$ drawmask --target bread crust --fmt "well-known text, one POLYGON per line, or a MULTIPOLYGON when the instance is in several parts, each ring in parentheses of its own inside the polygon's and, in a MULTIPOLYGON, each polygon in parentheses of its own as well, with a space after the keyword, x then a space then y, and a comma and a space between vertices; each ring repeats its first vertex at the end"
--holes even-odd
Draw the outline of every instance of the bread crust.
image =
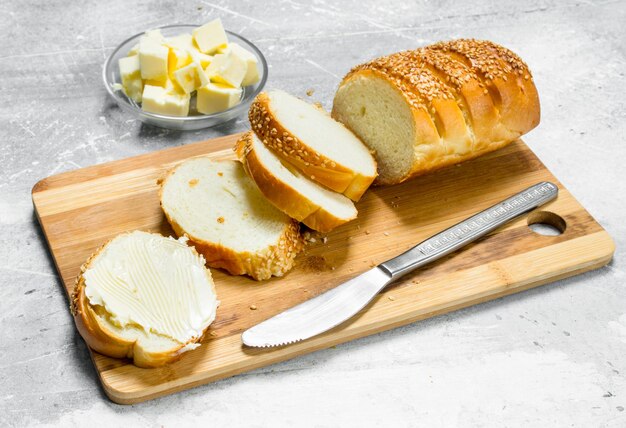
MULTIPOLYGON (((332 115, 351 129, 350 120, 337 105, 342 90, 348 87, 353 79, 381 78, 402 94, 414 116, 412 126, 416 129, 414 146, 415 152, 411 167, 403 176, 389 179, 379 176, 375 184, 394 184, 454 164, 468 160, 500 148, 512 142, 536 126, 540 119, 539 98, 528 67, 519 57, 509 50, 492 42, 469 39, 461 39, 436 44, 411 51, 402 52, 379 58, 353 68, 343 79, 336 94, 332 115), (429 156, 424 157, 424 151, 418 148, 429 145, 429 156)), ((367 145, 366 137, 353 130, 367 145)))
POLYGON ((465 61, 475 72, 482 83, 494 100, 500 121, 507 130, 518 134, 516 138, 537 126, 540 120, 540 104, 538 94, 530 70, 523 60, 510 50, 491 41, 470 39, 460 39, 446 42, 440 42, 433 45, 430 49, 442 51, 453 58, 465 61))
MULTIPOLYGON (((317 152, 283 126, 272 110, 269 94, 261 92, 252 103, 249 110, 249 119, 252 129, 263 143, 270 148, 283 159, 297 167, 304 175, 337 192, 343 194, 354 201, 358 201, 373 182, 376 176, 365 176, 317 152)), ((323 113, 329 115, 326 111, 317 106, 323 113)))
MULTIPOLYGON (((119 335, 109 328, 104 320, 105 316, 98 316, 97 309, 89 301, 85 293, 85 281, 84 274, 90 267, 93 262, 112 240, 109 240, 94 252, 81 267, 81 271, 77 278, 71 297, 70 309, 79 332, 89 347, 99 353, 114 358, 127 358, 132 359, 133 364, 139 367, 146 368, 159 367, 175 361, 181 358, 182 354, 188 350, 188 345, 200 342, 208 327, 204 330, 202 334, 183 344, 178 343, 167 351, 151 352, 142 346, 140 339, 130 340, 119 335)), ((106 312, 105 308, 100 307, 100 312, 106 312)), ((211 279, 214 293, 215 288, 211 279)), ((192 251, 197 253, 192 247, 192 251)))
POLYGON ((165 177, 160 181, 159 198, 161 207, 168 222, 178 237, 186 236, 189 244, 194 246, 197 251, 204 256, 207 266, 223 269, 234 275, 248 275, 258 281, 269 279, 273 276, 280 277, 292 269, 296 255, 302 250, 304 242, 300 234, 298 222, 292 219, 286 224, 277 245, 272 245, 256 253, 235 251, 221 244, 207 241, 193 235, 184 229, 174 218, 163 203, 163 187, 175 171, 177 166, 168 171, 165 177))
POLYGON ((345 218, 339 218, 322 207, 314 203, 288 184, 282 181, 264 166, 253 147, 252 138, 252 133, 248 132, 241 137, 236 144, 235 149, 236 154, 243 164, 246 171, 255 182, 264 196, 278 208, 294 219, 303 223, 310 228, 325 233, 357 217, 345 218))

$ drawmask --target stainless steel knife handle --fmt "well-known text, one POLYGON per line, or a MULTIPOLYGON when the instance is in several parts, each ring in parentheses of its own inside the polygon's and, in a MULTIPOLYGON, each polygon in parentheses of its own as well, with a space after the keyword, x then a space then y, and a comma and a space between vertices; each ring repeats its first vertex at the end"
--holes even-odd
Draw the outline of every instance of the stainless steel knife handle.
POLYGON ((540 182, 505 200, 431 237, 400 255, 383 263, 378 266, 390 276, 392 281, 428 263, 447 255, 487 234, 518 216, 534 209, 555 198, 558 194, 558 189, 556 185, 550 182, 540 182))

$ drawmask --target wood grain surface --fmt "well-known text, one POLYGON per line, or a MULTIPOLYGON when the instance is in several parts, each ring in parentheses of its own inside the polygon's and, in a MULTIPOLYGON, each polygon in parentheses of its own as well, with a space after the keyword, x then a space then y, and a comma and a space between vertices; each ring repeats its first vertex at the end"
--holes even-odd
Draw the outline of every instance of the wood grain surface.
MULTIPOLYGON (((614 243, 604 230, 558 181, 521 140, 505 148, 469 162, 395 186, 371 188, 357 205, 359 218, 308 244, 298 257, 296 268, 284 277, 260 282, 212 269, 221 305, 216 318, 198 349, 185 354, 180 361, 162 368, 141 369, 124 360, 110 358, 92 351, 91 355, 107 395, 116 403, 136 403, 264 366, 364 336, 520 291, 602 266, 612 258, 614 243), (375 265, 400 253, 433 234, 543 179, 559 185, 559 198, 539 209, 555 213, 566 222, 565 232, 558 236, 539 236, 528 227, 528 217, 522 217, 469 246, 404 278, 387 289, 356 317, 323 335, 289 346, 270 349, 250 349, 241 345, 240 332, 255 324, 335 286, 375 265)), ((52 176, 37 183, 32 192, 34 205, 64 285, 70 293, 81 265, 98 246, 121 232, 137 229, 172 233, 159 207, 157 181, 166 170, 185 158, 206 154, 215 159, 234 159, 232 147, 239 135, 232 135, 52 176)))

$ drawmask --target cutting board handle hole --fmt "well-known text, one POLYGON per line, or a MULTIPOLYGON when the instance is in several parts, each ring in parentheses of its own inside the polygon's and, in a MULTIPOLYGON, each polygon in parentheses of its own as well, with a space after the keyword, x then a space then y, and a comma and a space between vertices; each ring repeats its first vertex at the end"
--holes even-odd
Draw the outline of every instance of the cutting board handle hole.
POLYGON ((560 216, 552 212, 546 211, 535 211, 530 213, 527 220, 529 228, 539 235, 548 236, 558 236, 565 232, 567 225, 564 219, 560 216))

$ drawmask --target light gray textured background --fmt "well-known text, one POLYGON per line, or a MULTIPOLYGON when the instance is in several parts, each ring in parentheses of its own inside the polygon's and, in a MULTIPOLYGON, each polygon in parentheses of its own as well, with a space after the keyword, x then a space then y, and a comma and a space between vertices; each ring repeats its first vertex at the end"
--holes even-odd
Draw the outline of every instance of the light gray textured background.
POLYGON ((305 1, 262 2, 148 1, 133 3, 123 0, 79 2, 53 1, 0 1, 0 303, 0 425, 178 426, 201 422, 206 426, 590 426, 626 427, 626 282, 624 247, 626 243, 626 104, 626 3, 601 1, 483 1, 471 6, 451 1, 413 3, 407 0, 305 1), (191 133, 170 132, 135 123, 108 100, 100 78, 104 58, 122 39, 149 28, 174 23, 200 23, 220 16, 226 27, 256 42, 271 64, 269 87, 280 87, 302 97, 308 88, 315 88, 314 98, 329 106, 340 77, 353 65, 378 55, 457 37, 488 38, 513 49, 525 59, 533 71, 542 101, 542 123, 524 139, 547 165, 613 236, 618 249, 614 261, 605 268, 548 286, 419 323, 147 403, 124 407, 112 403, 103 395, 84 344, 74 329, 66 298, 31 207, 30 190, 36 181, 52 174, 243 130, 248 126, 244 119, 231 126, 191 133))

